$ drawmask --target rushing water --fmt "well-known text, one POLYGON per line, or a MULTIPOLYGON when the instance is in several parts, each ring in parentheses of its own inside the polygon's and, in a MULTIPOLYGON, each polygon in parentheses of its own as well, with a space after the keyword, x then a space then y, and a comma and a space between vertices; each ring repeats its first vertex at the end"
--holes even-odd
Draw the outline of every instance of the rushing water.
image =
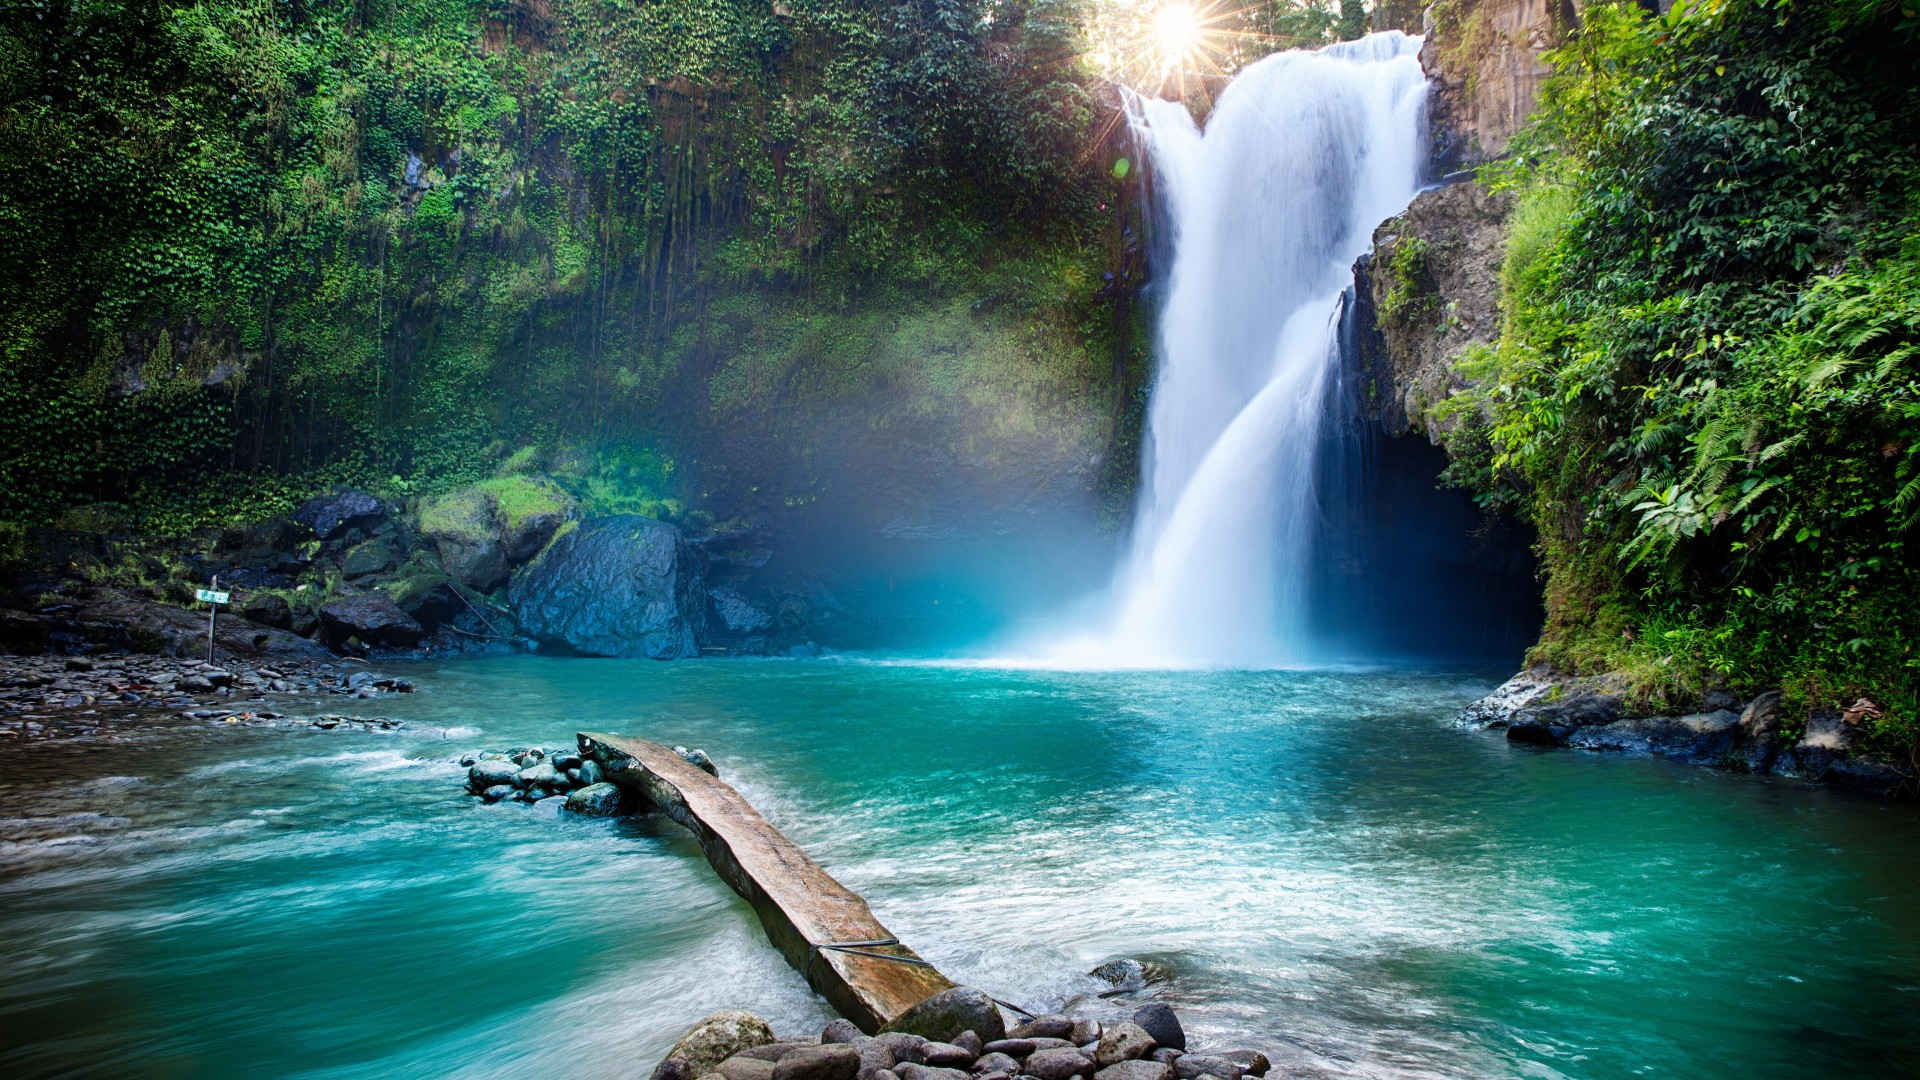
POLYGON ((410 723, 399 735, 219 730, 111 750, 45 746, 13 750, 0 791, 0 1074, 11 1076, 636 1076, 693 1020, 717 1007, 749 1007, 787 1031, 814 1030, 829 1017, 678 827, 658 820, 583 820, 462 797, 457 754, 481 746, 564 742, 582 726, 704 747, 767 815, 872 904, 880 918, 950 975, 1031 1007, 1113 1008, 1082 973, 1114 956, 1142 958, 1201 1041, 1257 1045, 1295 1076, 1716 1077, 1900 1076, 1920 1071, 1920 899, 1911 886, 1920 825, 1911 809, 1652 761, 1526 751, 1448 722, 1488 681, 1459 674, 1156 672, 1067 673, 849 661, 629 662, 510 658, 410 669, 423 691, 379 705, 410 723))
POLYGON ((1311 543, 1319 516, 1314 480, 1329 373, 1336 359, 1341 297, 1376 225, 1408 204, 1419 182, 1425 90, 1417 40, 1394 31, 1314 52, 1278 53, 1246 68, 1222 94, 1202 133, 1181 102, 1135 98, 1135 130, 1148 145, 1173 251, 1159 327, 1159 369, 1148 417, 1149 453, 1130 556, 1119 577, 1118 615, 1106 640, 1076 648, 1083 660, 1122 666, 1269 666, 1307 661, 1315 653, 1307 632, 1311 543))

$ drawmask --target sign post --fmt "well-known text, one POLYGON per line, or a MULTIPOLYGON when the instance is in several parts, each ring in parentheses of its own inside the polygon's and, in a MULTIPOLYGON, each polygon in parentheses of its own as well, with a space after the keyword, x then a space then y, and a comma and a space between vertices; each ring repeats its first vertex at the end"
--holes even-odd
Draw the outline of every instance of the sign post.
POLYGON ((211 664, 214 660, 215 636, 218 608, 220 604, 228 602, 230 597, 229 592, 217 591, 218 575, 214 575, 210 583, 214 588, 197 590, 196 596, 199 601, 211 603, 210 611, 207 661, 211 664))

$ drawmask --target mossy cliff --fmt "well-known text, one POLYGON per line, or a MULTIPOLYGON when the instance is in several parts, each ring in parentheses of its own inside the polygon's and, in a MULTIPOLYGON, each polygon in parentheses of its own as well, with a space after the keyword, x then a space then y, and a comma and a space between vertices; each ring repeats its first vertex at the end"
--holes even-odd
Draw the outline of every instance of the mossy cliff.
MULTIPOLYGON (((1913 361, 1920 318, 1913 287, 1920 264, 1913 217, 1920 202, 1920 72, 1915 66, 1920 19, 1900 3, 1706 0, 1690 4, 1588 3, 1539 43, 1533 120, 1518 131, 1458 131, 1442 145, 1504 151, 1470 181, 1421 196, 1406 216, 1383 227, 1367 268, 1384 344, 1371 364, 1389 387, 1385 406, 1450 449, 1452 480, 1531 518, 1540 533, 1548 617, 1533 658, 1569 674, 1610 675, 1636 709, 1687 710, 1723 688, 1744 696, 1779 687, 1787 716, 1842 711, 1871 747, 1907 759, 1920 731, 1920 630, 1911 601, 1920 585, 1909 543, 1920 502, 1920 398, 1913 361)), ((1508 0, 1436 5, 1441 25, 1488 27, 1508 0)), ((1442 36, 1433 46, 1441 58, 1462 53, 1442 36)))

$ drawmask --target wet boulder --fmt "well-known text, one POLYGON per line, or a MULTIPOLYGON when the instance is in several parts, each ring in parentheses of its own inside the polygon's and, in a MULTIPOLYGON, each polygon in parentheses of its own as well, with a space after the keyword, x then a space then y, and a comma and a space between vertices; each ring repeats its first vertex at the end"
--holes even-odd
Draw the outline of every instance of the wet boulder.
POLYGON ((1074 1021, 1065 1015, 1051 1014, 1033 1018, 1016 1026, 1009 1034, 1012 1038, 1025 1039, 1045 1038, 1066 1039, 1071 1036, 1074 1021))
POLYGON ((613 816, 620 812, 622 801, 622 791, 613 783, 599 782, 577 789, 569 794, 564 808, 573 812, 591 816, 613 816))
POLYGON ((852 1045, 844 1043, 831 1043, 797 1048, 782 1056, 772 1067, 771 1080, 855 1080, 861 1065, 861 1055, 852 1045))
POLYGON ((1100 1069, 1094 1075, 1096 1080, 1173 1080, 1173 1070, 1168 1064, 1151 1060, 1124 1060, 1100 1069))
POLYGON ((1151 1002, 1138 1007, 1132 1015, 1132 1022, 1141 1028, 1154 1040, 1158 1047, 1184 1051, 1186 1047, 1186 1038, 1182 1025, 1171 1007, 1163 1002, 1151 1002))
POLYGON ((1040 1080, 1067 1080, 1074 1076, 1091 1076, 1094 1072, 1094 1061, 1084 1052, 1075 1047, 1038 1050, 1024 1064, 1024 1072, 1040 1080))
POLYGON ((387 572, 396 566, 396 558, 391 545, 383 538, 374 538, 362 542, 349 549, 340 557, 339 564, 343 575, 350 579, 365 577, 387 572))
POLYGON ((237 609, 243 617, 262 625, 284 630, 290 629, 293 623, 293 613, 290 606, 282 596, 269 592, 255 592, 242 600, 237 609))
POLYGON ((425 632, 420 624, 385 596, 373 594, 339 598, 326 604, 319 610, 322 625, 329 639, 340 643, 353 636, 370 645, 404 648, 418 643, 425 632))
POLYGON ((884 1030, 918 1035, 927 1040, 950 1041, 966 1031, 972 1031, 985 1042, 997 1041, 1006 1035, 1004 1023, 992 998, 980 990, 967 987, 954 987, 922 1001, 895 1018, 884 1030))
POLYGON ((516 575, 508 590, 509 603, 523 633, 548 649, 598 656, 675 659, 695 656, 706 625, 699 560, 675 526, 636 515, 621 515, 584 522, 559 535, 542 555, 516 575))
POLYGON ((469 487, 431 500, 422 506, 418 523, 418 531, 434 548, 446 573, 464 585, 482 592, 490 592, 508 579, 508 560, 496 530, 494 501, 488 493, 478 488, 469 487))
POLYGON ((667 1058, 683 1058, 696 1077, 710 1073, 721 1063, 747 1049, 775 1042, 774 1035, 765 1021, 750 1013, 736 1010, 724 1010, 705 1017, 689 1030, 669 1052, 667 1058))
POLYGON ((1110 1026, 1100 1035, 1095 1058, 1097 1065, 1103 1068, 1122 1062, 1146 1057, 1157 1045, 1151 1035, 1138 1025, 1130 1022, 1124 1022, 1110 1026))
POLYGON ((385 517, 384 509, 378 499, 366 493, 351 489, 341 489, 333 493, 313 499, 302 505, 292 516, 294 521, 304 526, 323 541, 337 539, 353 528, 372 529, 385 517))

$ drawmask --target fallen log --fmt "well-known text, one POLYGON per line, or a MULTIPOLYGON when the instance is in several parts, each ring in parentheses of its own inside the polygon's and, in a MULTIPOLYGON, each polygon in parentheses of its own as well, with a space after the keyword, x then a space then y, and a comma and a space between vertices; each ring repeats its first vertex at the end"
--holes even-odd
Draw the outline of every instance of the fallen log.
POLYGON ((735 789, 658 744, 632 737, 583 732, 578 735, 581 754, 597 761, 611 780, 639 796, 693 832, 714 869, 759 915, 770 941, 836 1010, 871 1035, 916 1005, 956 985, 898 941, 872 914, 865 900, 843 886, 762 817, 735 789))

